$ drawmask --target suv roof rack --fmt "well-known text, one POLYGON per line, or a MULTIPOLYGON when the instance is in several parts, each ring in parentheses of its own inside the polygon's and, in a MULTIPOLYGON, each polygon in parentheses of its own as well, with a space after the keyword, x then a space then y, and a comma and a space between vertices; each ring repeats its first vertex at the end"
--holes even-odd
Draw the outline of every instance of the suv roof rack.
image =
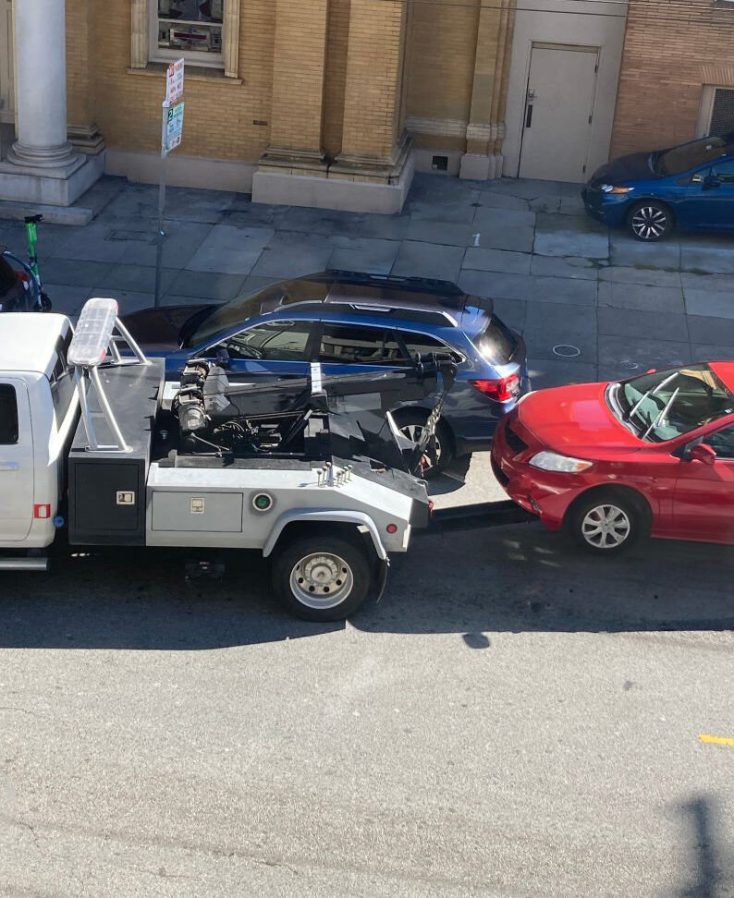
POLYGON ((356 272, 338 269, 328 269, 321 275, 314 275, 312 279, 318 279, 322 276, 341 283, 368 284, 376 286, 383 286, 406 287, 415 292, 435 293, 447 297, 464 297, 464 292, 452 281, 412 276, 385 275, 356 272))

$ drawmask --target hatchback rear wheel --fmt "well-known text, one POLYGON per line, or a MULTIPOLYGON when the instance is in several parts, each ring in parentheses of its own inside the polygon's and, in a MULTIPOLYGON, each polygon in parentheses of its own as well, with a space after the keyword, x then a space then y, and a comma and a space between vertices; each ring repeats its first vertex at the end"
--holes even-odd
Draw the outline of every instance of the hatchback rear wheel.
POLYGON ((669 208, 663 203, 653 200, 638 202, 630 211, 628 221, 630 229, 634 237, 642 242, 653 242, 663 239, 670 234, 674 226, 673 216, 669 208))

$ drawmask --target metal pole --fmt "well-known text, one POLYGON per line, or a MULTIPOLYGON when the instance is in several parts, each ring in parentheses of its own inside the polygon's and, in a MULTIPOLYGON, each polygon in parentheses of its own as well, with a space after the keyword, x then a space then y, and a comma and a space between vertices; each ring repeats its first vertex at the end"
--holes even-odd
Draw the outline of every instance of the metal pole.
POLYGON ((162 261, 163 248, 165 238, 164 221, 166 195, 167 153, 166 140, 166 130, 168 107, 168 102, 164 100, 162 112, 161 159, 159 178, 158 221, 158 231, 156 245, 156 263, 155 278, 154 307, 159 307, 161 298, 162 261))

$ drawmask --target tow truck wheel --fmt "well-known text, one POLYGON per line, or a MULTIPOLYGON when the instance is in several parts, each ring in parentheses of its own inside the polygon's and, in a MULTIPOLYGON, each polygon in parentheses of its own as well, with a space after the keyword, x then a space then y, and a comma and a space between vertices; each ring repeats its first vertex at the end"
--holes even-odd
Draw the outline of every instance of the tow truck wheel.
POLYGON ((357 544, 341 538, 325 536, 300 537, 288 543, 276 557, 273 564, 273 585, 275 591, 288 610, 300 618, 313 621, 332 621, 344 619, 358 609, 367 596, 371 585, 371 570, 366 551, 357 544))

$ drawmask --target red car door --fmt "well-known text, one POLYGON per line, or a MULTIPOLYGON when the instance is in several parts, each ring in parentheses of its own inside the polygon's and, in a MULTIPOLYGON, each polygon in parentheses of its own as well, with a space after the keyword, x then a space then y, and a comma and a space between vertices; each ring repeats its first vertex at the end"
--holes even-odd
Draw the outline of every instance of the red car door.
POLYGON ((702 441, 717 454, 708 461, 694 459, 680 462, 674 497, 674 515, 675 535, 681 538, 734 544, 734 424, 730 419, 728 424, 710 433, 702 441))

